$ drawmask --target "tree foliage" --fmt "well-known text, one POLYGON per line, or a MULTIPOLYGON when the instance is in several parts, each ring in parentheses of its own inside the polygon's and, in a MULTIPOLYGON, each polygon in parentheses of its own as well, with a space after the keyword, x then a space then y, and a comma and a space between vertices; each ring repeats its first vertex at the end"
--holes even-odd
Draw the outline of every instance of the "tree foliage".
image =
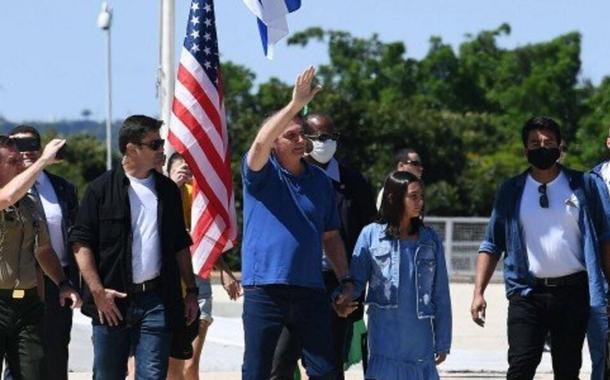
MULTIPOLYGON (((347 32, 312 28, 293 34, 288 44, 305 48, 312 42, 324 43, 328 48, 328 63, 319 67, 317 76, 324 89, 310 105, 310 111, 331 114, 341 134, 338 155, 340 159, 369 176, 376 187, 380 187, 387 173, 393 169, 393 155, 398 148, 412 147, 420 153, 425 165, 424 179, 427 185, 427 212, 431 215, 489 215, 496 189, 501 181, 527 168, 520 137, 520 128, 529 117, 546 114, 559 121, 569 149, 566 164, 579 169, 588 169, 608 154, 605 142, 610 124, 610 78, 606 77, 598 87, 580 78, 581 35, 574 31, 547 41, 508 49, 500 46, 497 41, 511 33, 510 25, 504 25, 469 36, 455 49, 438 37, 431 37, 427 54, 420 60, 407 57, 407 47, 401 42, 383 42, 376 34, 366 38, 352 36, 347 32)), ((223 62, 223 73, 226 111, 232 150, 232 164, 238 214, 241 218, 241 198, 240 161, 265 117, 285 104, 290 97, 292 84, 273 78, 256 86, 256 75, 246 67, 230 62, 223 62)), ((72 152, 65 163, 53 169, 74 181, 80 188, 104 169, 104 150, 100 142, 88 136, 78 135, 69 138, 72 152)), ((103 138, 103 124, 86 120, 45 126, 61 129, 63 133, 88 130, 103 138)), ((0 127, 10 127, 10 122, 0 118, 0 127)), ((306 67, 304 63, 293 68, 295 72, 306 67)))

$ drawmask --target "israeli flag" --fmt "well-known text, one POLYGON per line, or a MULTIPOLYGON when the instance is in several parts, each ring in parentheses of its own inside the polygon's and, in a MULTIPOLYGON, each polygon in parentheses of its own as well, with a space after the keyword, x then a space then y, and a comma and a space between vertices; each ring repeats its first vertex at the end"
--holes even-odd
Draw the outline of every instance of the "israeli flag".
POLYGON ((293 12, 300 8, 301 4, 301 0, 243 0, 245 4, 257 18, 259 30, 265 55, 270 59, 273 59, 273 46, 280 40, 287 35, 289 31, 286 17, 288 13, 293 12))

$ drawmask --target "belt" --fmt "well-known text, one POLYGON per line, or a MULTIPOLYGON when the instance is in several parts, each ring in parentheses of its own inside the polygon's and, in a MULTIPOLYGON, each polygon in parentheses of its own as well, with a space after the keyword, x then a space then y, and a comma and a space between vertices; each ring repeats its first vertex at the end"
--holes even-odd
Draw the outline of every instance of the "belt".
POLYGON ((584 270, 580 272, 575 273, 568 275, 559 277, 547 278, 535 278, 535 285, 538 287, 558 287, 578 285, 587 284, 588 280, 587 274, 584 270))
POLYGON ((161 281, 160 277, 156 277, 156 278, 149 280, 143 282, 138 284, 134 284, 129 287, 129 293, 140 293, 157 290, 161 287, 161 281))
POLYGON ((38 295, 36 286, 28 289, 0 289, 0 298, 7 299, 21 299, 30 298, 38 295))

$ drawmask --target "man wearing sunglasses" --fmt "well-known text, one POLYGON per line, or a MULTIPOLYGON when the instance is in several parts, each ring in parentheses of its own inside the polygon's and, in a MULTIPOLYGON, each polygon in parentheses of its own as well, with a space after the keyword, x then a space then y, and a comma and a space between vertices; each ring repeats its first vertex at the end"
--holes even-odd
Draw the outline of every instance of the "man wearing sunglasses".
MULTIPOLYGON (((72 285, 78 287, 79 283, 79 271, 73 254, 68 243, 68 232, 72 226, 78 207, 78 201, 75 186, 63 178, 44 170, 37 177, 34 185, 30 191, 36 199, 41 212, 45 219, 52 247, 60 262, 66 276, 72 285)), ((45 313, 43 319, 43 330, 46 353, 45 358, 45 373, 48 379, 59 380, 68 380, 68 347, 70 340, 73 313, 70 305, 60 305, 58 294, 60 290, 48 276, 44 276, 44 289, 45 313)), ((28 125, 19 125, 11 130, 9 134, 21 156, 24 167, 28 168, 36 162, 42 155, 41 137, 37 129, 28 125)), ((5 374, 5 379, 12 379, 11 368, 7 367, 5 374)))
POLYGON ((125 120, 119 132, 119 150, 123 156, 121 164, 92 181, 84 194, 74 226, 70 234, 70 240, 84 280, 82 312, 93 319, 94 374, 97 379, 118 379, 126 376, 128 354, 134 353, 137 378, 162 380, 166 377, 170 348, 172 329, 185 321, 191 325, 197 316, 197 293, 189 249, 192 242, 184 224, 180 192, 175 182, 154 170, 164 158, 163 149, 164 142, 158 133, 162 122, 146 116, 134 115, 125 120), (180 277, 186 286, 186 296, 182 298, 180 277))
POLYGON ((577 379, 582 362, 581 353, 591 309, 606 306, 606 297, 604 273, 608 273, 610 260, 608 219, 603 207, 607 195, 602 183, 593 176, 568 169, 559 165, 561 135, 559 125, 549 117, 534 117, 526 122, 522 130, 524 154, 531 166, 527 171, 506 181, 497 193, 491 217, 477 256, 475 286, 471 308, 472 319, 480 326, 484 326, 486 304, 484 292, 499 259, 504 253, 504 276, 509 303, 508 318, 508 367, 507 379, 532 379, 540 361, 547 332, 551 334, 553 371, 556 379, 577 379))
MULTIPOLYGON (((311 141, 312 149, 306 154, 306 161, 322 169, 330 180, 334 188, 340 221, 340 232, 346 251, 349 260, 361 230, 374 219, 376 212, 374 201, 374 193, 368 180, 360 173, 347 167, 334 158, 339 138, 339 134, 335 129, 332 119, 328 115, 311 114, 306 117, 304 130, 306 138, 311 141)), ((286 380, 291 379, 299 357, 301 348, 298 342, 298 338, 292 334, 289 329, 284 328, 275 353, 272 374, 270 380, 286 380)), ((362 320, 363 310, 361 305, 358 310, 346 318, 338 316, 333 310, 328 314, 331 322, 332 342, 335 353, 337 372, 335 379, 344 380, 344 364, 346 341, 351 335, 353 321, 362 320)), ((326 290, 330 298, 333 293, 340 285, 328 259, 324 256, 322 262, 322 273, 326 290)))
MULTIPOLYGON (((397 171, 404 171, 409 172, 420 178, 422 177, 424 169, 423 164, 419 155, 414 149, 408 148, 401 148, 395 155, 394 161, 395 167, 397 171)), ((376 208, 379 209, 381 205, 381 203, 383 196, 383 187, 379 192, 377 196, 376 203, 376 208)))

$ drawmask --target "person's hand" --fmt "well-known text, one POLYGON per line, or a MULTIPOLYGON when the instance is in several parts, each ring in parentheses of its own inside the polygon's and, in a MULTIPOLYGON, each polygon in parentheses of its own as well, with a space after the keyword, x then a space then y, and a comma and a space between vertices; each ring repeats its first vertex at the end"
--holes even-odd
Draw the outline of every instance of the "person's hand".
POLYGON ((173 170, 169 173, 171 178, 177 185, 180 189, 185 183, 191 183, 193 175, 191 171, 186 162, 182 162, 182 163, 175 171, 173 170))
POLYGON ((358 306, 358 302, 353 300, 353 294, 354 288, 352 283, 347 283, 341 286, 341 292, 333 304, 333 308, 339 316, 345 318, 355 310, 356 310, 358 306))
POLYGON ((315 74, 315 69, 313 66, 309 66, 307 69, 297 76, 297 77, 293 91, 292 100, 299 109, 302 108, 310 102, 319 91, 321 91, 322 87, 318 85, 313 85, 313 81, 315 74))
POLYGON ((486 309, 487 304, 482 294, 475 294, 472 301, 471 310, 471 316, 473 321, 478 325, 482 327, 485 325, 486 309))
POLYGON ((40 159, 44 160, 47 164, 51 164, 61 161, 56 159, 56 155, 59 150, 65 145, 66 141, 65 139, 52 139, 45 147, 41 155, 40 159))
POLYGON ((332 303, 332 306, 335 311, 339 317, 345 318, 347 317, 354 311, 358 308, 358 302, 356 301, 347 301, 349 302, 338 303, 336 302, 332 303))
POLYGON ((69 301, 71 309, 77 308, 81 306, 82 302, 80 295, 69 285, 64 285, 59 290, 59 302, 61 307, 65 306, 67 301, 69 301))
POLYGON ((445 361, 447 357, 447 353, 435 353, 434 358, 435 364, 438 365, 445 361))
POLYGON ((191 293, 187 293, 184 299, 184 313, 187 326, 191 324, 196 320, 199 306, 198 305, 197 296, 191 293))
POLYGON ((101 324, 107 324, 110 326, 116 326, 124 319, 118 308, 115 302, 115 298, 126 298, 128 294, 111 289, 104 289, 101 291, 93 294, 95 303, 98 310, 98 316, 101 324))
POLYGON ((221 282, 230 299, 233 300, 237 300, 242 294, 242 290, 241 283, 234 277, 232 273, 223 270, 221 273, 221 282))

